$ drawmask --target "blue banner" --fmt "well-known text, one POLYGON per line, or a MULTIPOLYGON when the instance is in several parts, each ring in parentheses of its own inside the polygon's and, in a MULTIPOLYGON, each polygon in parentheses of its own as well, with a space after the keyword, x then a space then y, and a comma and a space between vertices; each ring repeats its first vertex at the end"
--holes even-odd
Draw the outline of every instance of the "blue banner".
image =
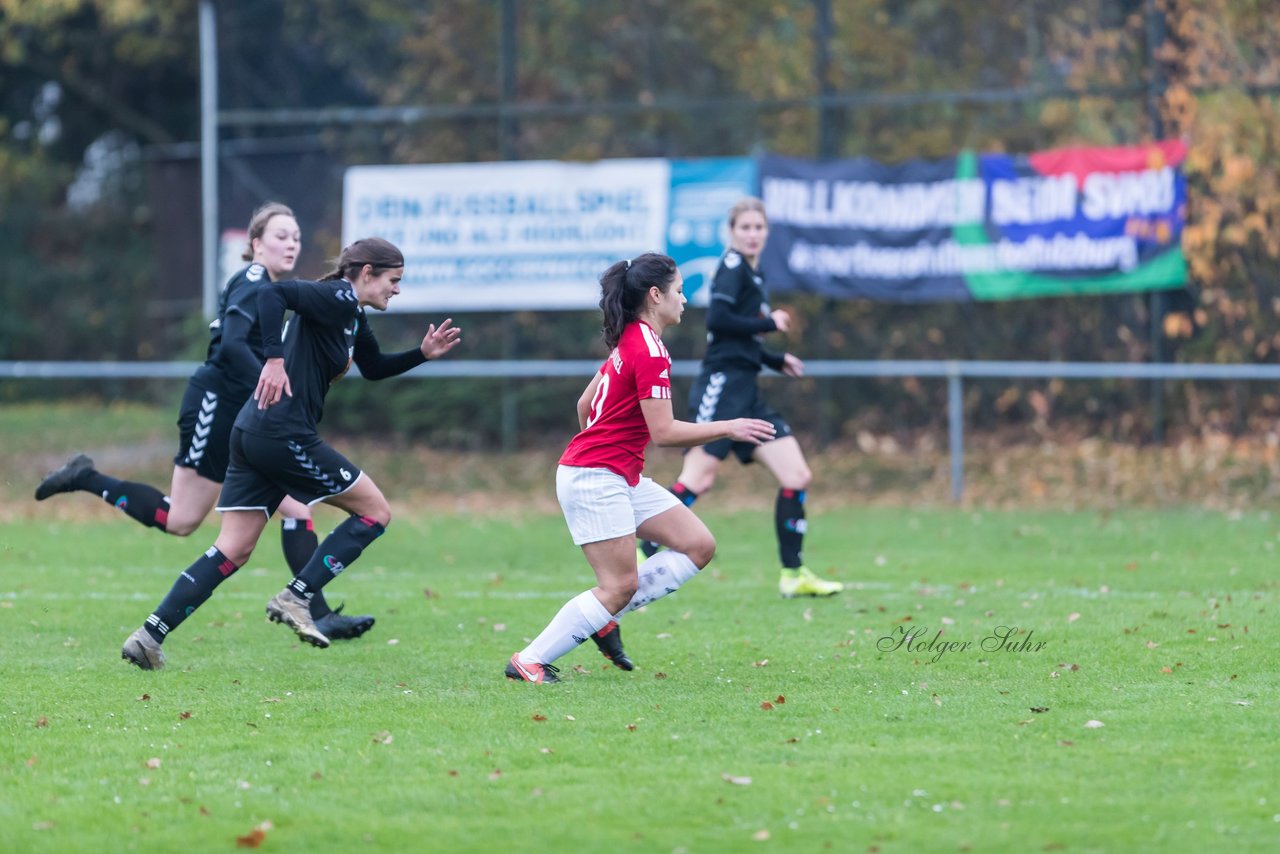
POLYGON ((768 156, 760 164, 761 190, 770 221, 770 238, 761 261, 774 291, 805 290, 841 297, 900 302, 997 300, 1055 295, 1136 291, 1184 286, 1187 274, 1180 239, 1186 215, 1186 180, 1178 168, 1187 153, 1185 143, 1169 141, 1136 147, 1063 149, 1026 155, 966 154, 948 159, 888 165, 865 159, 820 162, 768 156))
POLYGON ((679 264, 685 285, 685 295, 691 305, 706 305, 709 298, 709 282, 727 245, 727 212, 741 197, 755 193, 757 174, 755 161, 748 158, 719 158, 713 159, 671 161, 670 191, 667 233, 667 253, 679 264))

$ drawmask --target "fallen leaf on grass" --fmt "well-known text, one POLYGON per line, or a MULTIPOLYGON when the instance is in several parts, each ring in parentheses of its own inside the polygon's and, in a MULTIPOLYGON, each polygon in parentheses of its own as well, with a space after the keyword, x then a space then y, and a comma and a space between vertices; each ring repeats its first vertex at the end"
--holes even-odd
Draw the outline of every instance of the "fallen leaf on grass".
POLYGON ((137 698, 140 701, 149 701, 151 698, 149 694, 144 693, 144 694, 137 698))
POLYGON ((1081 616, 1078 612, 1074 612, 1069 615, 1067 619, 1068 623, 1072 623, 1078 620, 1081 616))
POLYGON ((636 725, 633 723, 631 724, 627 724, 626 727, 627 730, 633 732, 637 729, 636 725))
POLYGON ((752 784, 752 778, 748 776, 737 776, 726 773, 722 773, 722 779, 731 784, 744 786, 752 784))
POLYGON ((785 704, 786 700, 783 695, 778 695, 775 700, 775 703, 780 704, 778 705, 785 704))
POLYGON ((393 737, 389 731, 381 731, 373 737, 374 743, 379 743, 384 745, 388 745, 392 743, 393 737))
POLYGON ((802 616, 805 621, 812 621, 813 617, 812 610, 811 608, 806 608, 803 613, 802 616))
POLYGON ((532 721, 542 722, 548 720, 545 716, 541 714, 536 713, 531 716, 532 721))
POLYGON ((1034 713, 1045 713, 1049 711, 1049 707, 1030 707, 1030 711, 1034 713))
POLYGON ((430 588, 424 588, 423 591, 425 598, 430 599, 435 599, 439 598, 439 594, 430 588))
POLYGON ((149 769, 157 769, 161 767, 161 759, 154 757, 146 760, 145 766, 149 769))
POLYGON ((48 726, 48 720, 46 716, 40 716, 37 720, 35 724, 35 728, 43 728, 48 726))
POLYGON ((769 661, 768 659, 764 659, 753 663, 753 666, 758 667, 764 667, 768 665, 769 661))
POLYGON ((1243 700, 1234 700, 1233 703, 1240 706, 1248 706, 1252 705, 1251 701, 1243 700))
POLYGON ((1088 720, 1084 725, 1085 728, 1100 728, 1106 725, 1102 722, 1097 720, 1088 720))
POLYGON ((655 679, 665 679, 669 677, 663 672, 657 672, 653 675, 655 679))
POLYGON ((256 848, 260 847, 266 837, 267 831, 272 828, 270 822, 265 822, 252 829, 247 835, 236 838, 237 847, 250 848, 256 848))
POLYGON ((500 769, 495 768, 488 776, 488 779, 492 781, 500 779, 502 775, 502 773, 500 769))
POLYGON ((565 716, 565 720, 570 721, 576 721, 576 719, 573 715, 567 714, 565 716))
POLYGON ((760 704, 760 708, 767 711, 775 709, 773 703, 765 701, 760 704))
POLYGON ((38 758, 36 755, 32 755, 26 762, 26 767, 30 768, 34 767, 38 762, 38 758))
POLYGON ((1069 747, 1074 745, 1074 742, 1067 740, 1061 740, 1057 743, 1061 746, 1065 746, 1069 747))
POLYGON ((399 644, 399 639, 393 638, 387 640, 387 645, 394 646, 399 644))
POLYGON ((755 841, 766 841, 770 839, 770 834, 768 830, 762 829, 753 834, 752 839, 755 841))
POLYGON ((189 711, 182 711, 179 716, 181 720, 186 720, 192 717, 193 713, 189 711))

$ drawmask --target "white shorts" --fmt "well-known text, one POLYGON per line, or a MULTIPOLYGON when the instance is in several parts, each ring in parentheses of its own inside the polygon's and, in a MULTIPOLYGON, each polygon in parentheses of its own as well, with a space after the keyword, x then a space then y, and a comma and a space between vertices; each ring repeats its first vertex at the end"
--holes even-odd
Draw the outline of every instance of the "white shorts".
POLYGON ((559 465, 556 479, 557 495, 574 543, 578 545, 634 535, 643 522, 682 503, 670 491, 658 485, 650 478, 642 476, 635 487, 630 486, 622 476, 608 470, 559 465))

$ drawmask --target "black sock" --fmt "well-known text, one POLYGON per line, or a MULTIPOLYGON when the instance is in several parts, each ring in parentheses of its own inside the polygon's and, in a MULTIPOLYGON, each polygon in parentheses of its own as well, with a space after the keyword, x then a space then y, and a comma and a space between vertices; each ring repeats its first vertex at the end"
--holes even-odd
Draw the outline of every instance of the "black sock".
POLYGON ((775 508, 775 520, 781 563, 784 568, 799 568, 803 563, 802 554, 803 542, 806 526, 804 505, 805 491, 801 490, 780 489, 777 496, 775 508))
MULTIPOLYGON (((691 507, 699 496, 677 480, 669 489, 686 507, 691 507)), ((646 557, 652 557, 661 548, 660 544, 654 541, 641 539, 639 547, 646 557)))
MULTIPOLYGON (((281 546, 292 574, 295 578, 305 567, 307 563, 318 547, 318 538, 314 531, 313 521, 309 519, 303 520, 284 517, 281 521, 281 546)), ((331 613, 332 609, 328 605, 323 593, 315 591, 311 601, 311 612, 313 619, 317 620, 331 613)))
POLYGON ((299 596, 309 599, 359 557, 365 548, 385 531, 385 527, 372 518, 354 515, 340 523, 319 546, 302 570, 287 587, 299 596))
POLYGON ((145 622, 146 629, 157 641, 161 641, 212 595, 215 588, 239 568, 230 561, 215 547, 211 547, 176 579, 169 593, 145 622))
POLYGON ((125 481, 92 470, 77 480, 77 488, 97 494, 107 503, 112 505, 143 525, 165 531, 170 504, 168 498, 155 488, 147 484, 125 481))

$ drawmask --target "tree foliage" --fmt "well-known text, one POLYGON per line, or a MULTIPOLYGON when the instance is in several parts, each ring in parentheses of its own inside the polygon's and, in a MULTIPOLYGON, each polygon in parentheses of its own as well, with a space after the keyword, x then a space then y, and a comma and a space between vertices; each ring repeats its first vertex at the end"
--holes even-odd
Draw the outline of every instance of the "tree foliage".
MULTIPOLYGON (((1022 358, 1094 360, 1276 361, 1280 342, 1280 22, 1271 4, 1250 0, 983 0, 688 0, 448 3, 247 0, 217 4, 221 103, 224 109, 423 105, 474 111, 416 122, 320 127, 238 127, 222 131, 225 140, 304 134, 319 138, 339 162, 433 162, 645 156, 726 156, 767 150, 800 156, 942 157, 963 149, 1018 152, 1068 145, 1131 144, 1162 135, 1188 140, 1189 220, 1183 241, 1192 280, 1187 291, 1168 294, 1168 312, 1152 336, 1152 297, 1117 296, 973 305, 898 306, 796 299, 807 329, 798 351, 810 358, 1022 358), (503 52, 503 10, 514 10, 514 54, 503 52), (1046 93, 1021 99, 1001 95, 1016 89, 1046 93)), ((155 224, 145 175, 167 145, 199 135, 197 0, 0 0, 0 242, 16 273, 1 281, 0 358, 156 358, 193 354, 184 323, 153 306, 155 224), (84 336, 67 345, 40 332, 56 322, 84 336)), ((1138 384, 1011 384, 974 384, 970 412, 979 425, 1037 422, 1063 410, 1118 434, 1144 434, 1147 390, 1138 384)), ((797 384, 837 435, 866 423, 885 429, 934 423, 943 411, 941 389, 928 383, 894 381, 852 386, 797 384)), ((513 339, 527 356, 586 356, 582 316, 473 317, 472 352, 499 356, 513 339)), ((1273 396, 1180 387, 1168 397, 1175 423, 1193 429, 1271 417, 1280 406, 1273 396)), ((701 336, 692 328, 673 333, 672 349, 684 359, 698 356, 701 336)), ((382 417, 362 400, 351 421, 382 417)), ((315 223, 310 234, 334 235, 333 223, 315 223)))

